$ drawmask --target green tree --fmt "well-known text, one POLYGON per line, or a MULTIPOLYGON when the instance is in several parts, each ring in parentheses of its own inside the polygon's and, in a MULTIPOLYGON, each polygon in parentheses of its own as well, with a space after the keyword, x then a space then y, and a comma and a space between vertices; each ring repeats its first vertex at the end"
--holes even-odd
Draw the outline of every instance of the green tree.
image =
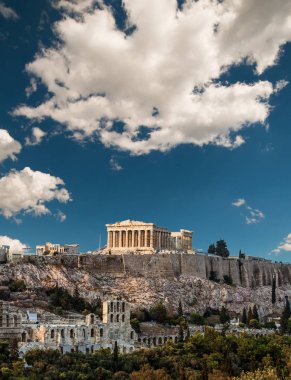
POLYGON ((230 317, 225 306, 222 306, 220 313, 220 323, 223 324, 224 324, 230 321, 230 317))
POLYGON ((288 297, 289 296, 285 296, 285 306, 281 316, 281 333, 283 334, 287 332, 288 324, 289 319, 291 315, 290 304, 288 297))
POLYGON ((253 307, 253 319, 258 320, 256 321, 260 321, 259 314, 257 308, 257 307, 255 304, 253 307))
POLYGON ((227 247, 227 243, 222 239, 221 239, 217 241, 216 245, 215 254, 217 255, 225 258, 229 256, 229 251, 227 247))
POLYGON ((254 320, 253 316, 253 312, 251 307, 249 307, 248 312, 247 319, 247 323, 248 325, 253 318, 254 320))
POLYGON ((276 302, 276 280, 275 276, 273 276, 272 281, 272 295, 271 299, 273 306, 276 302))
POLYGON ((114 367, 115 371, 116 371, 118 367, 119 357, 119 349, 117 343, 117 341, 115 341, 114 346, 113 355, 113 359, 114 367))
POLYGON ((178 311, 178 316, 181 317, 183 316, 183 309, 181 300, 179 300, 178 311))
POLYGON ((241 321, 243 323, 246 325, 248 321, 246 307, 244 307, 243 310, 241 321))
POLYGON ((156 321, 159 323, 165 323, 167 318, 167 311, 165 305, 160 301, 150 308, 150 313, 152 320, 156 321))
POLYGON ((183 342, 184 340, 184 331, 182 325, 179 326, 179 331, 178 340, 179 342, 183 342))
POLYGON ((208 251, 206 251, 210 254, 215 254, 216 250, 215 245, 214 244, 210 244, 208 248, 208 251))
POLYGON ((197 313, 192 313, 190 316, 190 323, 197 325, 205 325, 205 320, 203 316, 202 316, 197 313))

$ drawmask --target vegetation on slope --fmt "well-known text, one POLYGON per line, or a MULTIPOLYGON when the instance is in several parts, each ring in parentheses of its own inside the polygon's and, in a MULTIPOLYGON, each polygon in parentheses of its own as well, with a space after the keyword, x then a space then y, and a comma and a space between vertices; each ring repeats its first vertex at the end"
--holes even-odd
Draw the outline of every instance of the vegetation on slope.
POLYGON ((159 380, 177 379, 190 380, 213 380, 238 378, 246 380, 255 379, 269 380, 284 379, 290 379, 290 370, 291 338, 277 335, 256 337, 247 335, 236 336, 230 335, 225 336, 216 332, 212 329, 206 329, 205 337, 201 334, 196 334, 182 342, 175 344, 170 341, 164 346, 159 348, 137 351, 130 354, 117 354, 117 349, 113 354, 108 350, 101 349, 92 354, 71 353, 63 355, 59 351, 48 350, 44 351, 36 350, 28 352, 25 357, 28 366, 24 367, 21 362, 11 357, 4 342, 0 346, 0 378, 6 379, 31 380, 41 379, 46 380, 62 379, 71 380, 94 380, 99 379, 140 380, 144 379, 159 380))

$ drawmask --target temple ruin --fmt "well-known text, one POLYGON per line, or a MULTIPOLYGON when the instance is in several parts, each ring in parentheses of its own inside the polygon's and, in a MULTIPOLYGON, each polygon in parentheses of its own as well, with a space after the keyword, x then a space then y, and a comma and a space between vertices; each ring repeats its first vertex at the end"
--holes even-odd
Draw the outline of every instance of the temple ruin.
POLYGON ((192 231, 182 229, 178 232, 172 232, 165 228, 156 226, 154 223, 147 223, 140 221, 127 220, 106 225, 108 234, 107 245, 107 249, 114 253, 136 252, 136 251, 144 253, 153 253, 161 250, 190 252, 192 249, 192 231))

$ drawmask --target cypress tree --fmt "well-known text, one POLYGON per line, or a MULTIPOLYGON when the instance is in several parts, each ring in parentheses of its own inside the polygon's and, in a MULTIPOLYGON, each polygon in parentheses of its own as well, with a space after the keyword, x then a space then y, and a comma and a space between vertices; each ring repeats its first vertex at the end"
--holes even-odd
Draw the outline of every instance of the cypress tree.
POLYGON ((276 302, 276 281, 275 276, 273 276, 272 283, 272 298, 271 298, 273 306, 276 302))
POLYGON ((290 303, 288 297, 289 296, 285 296, 285 306, 281 316, 281 332, 282 334, 286 333, 288 325, 288 322, 291 315, 290 303))
POLYGON ((183 342, 184 340, 184 333, 182 325, 180 325, 179 328, 179 335, 178 340, 179 342, 183 342))
POLYGON ((259 316, 258 312, 257 307, 258 306, 254 305, 253 310, 253 319, 257 319, 255 320, 259 321, 259 316))
POLYGON ((117 341, 115 341, 113 355, 113 362, 115 370, 116 371, 118 367, 118 357, 119 351, 117 343, 117 341))
POLYGON ((247 319, 247 323, 248 325, 253 318, 254 320, 253 316, 253 313, 251 307, 249 307, 248 312, 247 319))
POLYGON ((244 306, 243 310, 241 322, 245 324, 246 325, 248 321, 247 316, 247 312, 245 307, 244 306))
POLYGON ((182 303, 180 299, 178 307, 178 316, 181 317, 183 316, 183 312, 182 303))

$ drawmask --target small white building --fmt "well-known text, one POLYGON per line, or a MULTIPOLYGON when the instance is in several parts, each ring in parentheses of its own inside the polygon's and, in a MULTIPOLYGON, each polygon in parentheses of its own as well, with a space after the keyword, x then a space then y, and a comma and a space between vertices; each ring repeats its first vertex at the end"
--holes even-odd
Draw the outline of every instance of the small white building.
POLYGON ((76 255, 80 253, 80 245, 78 244, 63 244, 47 242, 45 245, 37 245, 36 248, 36 255, 39 256, 57 254, 65 254, 76 255))

